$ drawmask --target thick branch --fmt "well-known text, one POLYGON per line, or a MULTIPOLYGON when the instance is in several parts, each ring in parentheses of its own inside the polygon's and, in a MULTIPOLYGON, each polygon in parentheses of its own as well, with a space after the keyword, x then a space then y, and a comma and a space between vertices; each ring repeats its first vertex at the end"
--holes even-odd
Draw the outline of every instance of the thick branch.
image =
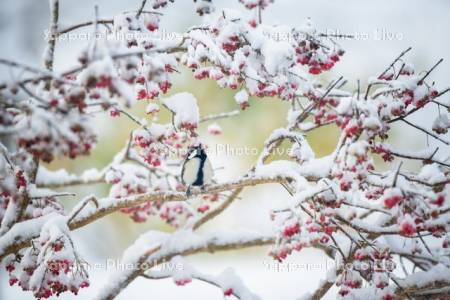
MULTIPOLYGON (((169 260, 178 255, 182 256, 191 255, 202 252, 208 252, 212 253, 217 251, 234 250, 251 247, 269 245, 275 241, 275 237, 266 235, 241 236, 237 238, 224 238, 214 235, 207 238, 194 239, 196 242, 178 245, 175 249, 165 248, 165 242, 161 245, 155 246, 144 252, 136 261, 136 266, 133 270, 119 274, 110 278, 106 287, 101 289, 100 294, 94 299, 101 300, 108 300, 113 299, 135 279, 146 271, 148 268, 169 260), (151 264, 146 263, 150 260, 151 264)), ((169 238, 167 244, 169 245, 174 242, 169 238)))
POLYGON ((56 41, 58 30, 59 8, 59 0, 50 0, 51 8, 50 6, 51 15, 51 19, 49 31, 50 34, 48 44, 44 56, 44 64, 47 70, 52 71, 53 69, 54 56, 56 41))
MULTIPOLYGON (((87 205, 84 211, 81 211, 70 223, 69 228, 72 230, 79 228, 95 221, 105 216, 124 208, 128 208, 145 203, 157 201, 159 202, 184 201, 188 199, 185 193, 171 191, 169 192, 155 192, 118 199, 106 198, 98 200, 98 208, 87 205)), ((233 190, 249 186, 253 186, 261 184, 286 182, 289 178, 279 177, 249 177, 225 183, 211 185, 204 188, 204 190, 196 189, 192 190, 192 196, 197 196, 205 194, 213 194, 226 191, 233 190)), ((18 223, 13 228, 17 227, 12 237, 4 237, 0 238, 0 261, 7 255, 17 252, 20 249, 29 245, 31 240, 39 235, 40 230, 36 230, 34 234, 25 238, 21 237, 23 231, 19 229, 23 226, 26 228, 27 224, 18 223)))

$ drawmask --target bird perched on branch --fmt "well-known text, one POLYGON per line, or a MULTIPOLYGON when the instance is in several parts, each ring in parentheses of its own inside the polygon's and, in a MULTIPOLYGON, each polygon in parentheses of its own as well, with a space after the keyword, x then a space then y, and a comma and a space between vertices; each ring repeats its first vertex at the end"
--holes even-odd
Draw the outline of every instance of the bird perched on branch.
POLYGON ((188 186, 186 193, 188 197, 191 195, 191 187, 194 186, 202 187, 206 184, 210 183, 212 179, 213 175, 213 171, 212 166, 201 144, 196 145, 198 146, 191 147, 185 160, 183 164, 182 170, 181 177, 183 184, 188 186))

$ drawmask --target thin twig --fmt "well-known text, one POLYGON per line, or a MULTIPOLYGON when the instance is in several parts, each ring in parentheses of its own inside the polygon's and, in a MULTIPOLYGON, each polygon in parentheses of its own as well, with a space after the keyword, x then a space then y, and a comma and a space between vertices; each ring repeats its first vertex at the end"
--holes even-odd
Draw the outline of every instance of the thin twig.
MULTIPOLYGON (((66 34, 67 33, 80 28, 92 25, 94 24, 94 21, 89 21, 85 22, 73 25, 70 26, 59 30, 58 35, 66 34)), ((105 25, 108 24, 113 24, 113 20, 111 19, 100 19, 96 21, 98 22, 96 23, 105 25)))
MULTIPOLYGON (((408 48, 400 53, 392 63, 377 77, 379 78, 386 74, 395 64, 398 61, 408 52, 413 48, 411 47, 408 48)), ((369 84, 366 90, 366 91, 364 99, 367 100, 372 84, 369 84)))
POLYGON ((436 135, 421 127, 410 122, 405 119, 401 119, 402 121, 411 126, 415 128, 440 141, 447 145, 450 145, 450 142, 436 135))
POLYGON ((433 66, 433 67, 428 70, 418 82, 419 85, 423 83, 424 81, 430 74, 439 64, 443 62, 443 58, 442 58, 434 65, 433 66))
POLYGON ((142 0, 141 5, 137 11, 136 14, 136 18, 139 18, 143 11, 146 4, 147 0, 142 0))

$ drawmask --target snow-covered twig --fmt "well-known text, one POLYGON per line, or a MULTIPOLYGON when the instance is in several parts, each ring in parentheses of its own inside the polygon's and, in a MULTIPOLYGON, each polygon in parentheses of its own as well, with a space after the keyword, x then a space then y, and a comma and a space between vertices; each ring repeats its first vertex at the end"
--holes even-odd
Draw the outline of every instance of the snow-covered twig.
POLYGON ((59 0, 50 0, 50 10, 51 20, 49 30, 49 38, 47 47, 44 53, 44 65, 48 71, 53 71, 53 64, 55 52, 56 39, 58 34, 59 7, 59 0))
MULTIPOLYGON (((62 35, 70 32, 80 28, 89 26, 94 24, 94 21, 85 21, 87 22, 80 23, 63 28, 58 31, 58 35, 62 35)), ((111 19, 100 19, 96 21, 99 24, 103 24, 105 25, 110 24, 112 25, 113 24, 113 20, 111 19)))
POLYGON ((216 276, 205 274, 200 272, 190 265, 189 265, 187 261, 180 256, 176 256, 171 260, 171 264, 176 265, 177 269, 171 272, 159 271, 154 271, 150 270, 140 276, 152 280, 168 279, 172 277, 177 285, 184 285, 194 279, 207 283, 220 288, 225 296, 230 296, 232 295, 241 300, 258 300, 261 298, 254 294, 245 286, 240 278, 236 275, 232 269, 227 269, 218 275, 216 276))
POLYGON ((238 110, 233 110, 235 111, 226 112, 215 114, 208 115, 200 118, 199 122, 204 122, 214 120, 231 117, 240 114, 240 111, 238 110))
POLYGON ((157 232, 150 232, 141 236, 131 247, 127 249, 122 260, 136 267, 111 275, 104 287, 100 289, 99 294, 94 298, 97 300, 105 300, 114 298, 131 282, 137 277, 142 275, 146 270, 163 262, 171 260, 174 256, 183 256, 195 254, 201 252, 211 252, 230 250, 234 250, 251 247, 268 245, 276 239, 270 235, 251 232, 218 232, 211 235, 201 236, 190 231, 178 231, 173 234, 169 235, 157 232))

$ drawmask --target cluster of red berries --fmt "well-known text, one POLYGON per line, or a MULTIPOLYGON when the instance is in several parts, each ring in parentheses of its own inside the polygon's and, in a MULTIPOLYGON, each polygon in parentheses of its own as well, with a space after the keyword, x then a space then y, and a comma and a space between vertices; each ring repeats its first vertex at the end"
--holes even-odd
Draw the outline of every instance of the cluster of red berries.
POLYGON ((353 186, 357 186, 364 183, 367 177, 369 172, 374 170, 374 166, 372 158, 368 154, 369 144, 364 141, 359 141, 354 143, 346 149, 345 154, 336 159, 337 166, 333 167, 332 173, 333 177, 338 181, 340 190, 346 192, 350 190, 353 186))
MULTIPOLYGON (((16 140, 17 146, 36 157, 46 162, 51 162, 58 155, 63 155, 74 158, 80 155, 84 155, 89 154, 97 139, 88 125, 89 121, 85 111, 87 104, 87 99, 85 90, 81 87, 67 84, 54 83, 51 91, 44 91, 41 87, 37 87, 37 93, 47 94, 48 101, 42 100, 38 107, 28 103, 22 112, 12 109, 7 109, 0 103, 0 125, 7 126, 14 126, 16 120, 20 119, 24 127, 24 132, 18 136, 16 140)), ((72 76, 70 78, 66 80, 72 80, 72 76)))
POLYGON ((339 61, 342 55, 343 57, 344 51, 340 49, 332 52, 328 51, 319 45, 317 42, 308 40, 301 41, 296 49, 297 63, 308 66, 310 74, 316 75, 329 70, 339 61))
POLYGON ((337 280, 336 284, 339 288, 339 295, 344 296, 348 295, 351 291, 353 289, 359 289, 362 285, 362 279, 359 273, 355 270, 349 269, 345 269, 340 275, 337 280))
POLYGON ((210 209, 210 204, 209 206, 208 202, 214 203, 218 201, 219 199, 219 194, 206 194, 201 196, 201 202, 197 209, 198 212, 203 214, 204 213, 210 209))
POLYGON ((271 257, 279 262, 281 262, 287 258, 294 251, 299 251, 303 248, 297 243, 286 243, 282 244, 272 248, 269 253, 269 257, 270 255, 271 257), (299 246, 294 246, 294 245, 298 245, 299 246))
MULTIPOLYGON (((113 169, 109 170, 106 175, 106 181, 112 185, 110 192, 110 196, 118 199, 134 195, 146 193, 149 188, 149 180, 147 171, 137 167, 134 168, 125 164, 117 166, 113 169)), ((149 210, 152 205, 151 201, 146 203, 132 207, 122 209, 121 211, 127 214, 136 222, 142 222, 146 221, 149 214, 149 210)))
MULTIPOLYGON (((0 223, 2 222, 5 212, 10 202, 16 203, 26 194, 29 183, 28 174, 25 170, 26 166, 29 166, 29 159, 31 159, 29 155, 25 153, 15 156, 11 159, 15 166, 15 170, 11 170, 10 167, 0 171, 0 192, 0 223)), ((22 218, 24 220, 33 219, 53 212, 62 213, 64 212, 64 208, 56 197, 35 197, 29 199, 28 205, 23 213, 22 218)))
MULTIPOLYGON (((55 157, 55 155, 60 153, 73 159, 80 155, 88 155, 96 142, 96 136, 92 133, 91 128, 86 126, 83 119, 78 122, 67 124, 67 131, 71 134, 68 136, 60 135, 61 131, 56 130, 50 126, 48 127, 46 131, 39 132, 31 130, 25 135, 21 136, 18 140, 18 145, 29 153, 45 162, 51 162, 55 157)), ((33 126, 35 122, 31 121, 29 126, 33 126)), ((66 124, 61 123, 59 124, 65 126, 66 124)))
POLYGON ((25 250, 24 254, 18 254, 10 258, 6 263, 6 270, 9 275, 9 282, 11 286, 17 284, 25 291, 31 290, 37 299, 48 298, 52 296, 58 296, 65 292, 71 292, 77 295, 80 288, 85 288, 89 286, 87 275, 82 266, 77 263, 73 254, 70 254, 65 244, 66 240, 58 239, 52 242, 39 239, 33 242, 33 246, 25 250), (46 251, 42 255, 41 251, 46 251))
MULTIPOLYGON (((268 70, 268 61, 257 47, 252 47, 249 43, 248 33, 244 28, 256 26, 256 22, 250 22, 250 25, 239 20, 231 20, 220 15, 212 24, 208 30, 201 31, 203 35, 207 35, 218 48, 223 50, 225 59, 217 60, 217 50, 206 44, 194 34, 185 41, 189 44, 186 54, 182 59, 182 63, 194 71, 194 77, 199 80, 208 78, 216 81, 220 87, 227 87, 231 89, 236 89, 241 85, 245 85, 250 95, 260 97, 278 97, 285 100, 293 100, 302 81, 295 71, 287 73, 285 68, 273 68, 270 74, 268 70), (276 76, 277 72, 282 73, 287 76, 276 76), (242 22, 242 26, 236 26, 236 22, 242 22), (204 67, 205 62, 212 64, 204 67), (254 63, 249 65, 250 60, 254 63)), ((295 33, 290 41, 292 53, 296 52, 297 64, 306 65, 312 74, 318 74, 323 71, 331 69, 344 53, 342 50, 331 50, 320 43, 313 41, 311 37, 295 33)), ((267 5, 262 1, 245 1, 245 5, 249 8, 261 7, 267 5)), ((286 68, 296 67, 291 65, 286 68)))
POLYGON ((370 247, 367 247, 356 250, 354 254, 354 260, 352 265, 346 265, 344 270, 340 275, 337 281, 337 285, 340 287, 339 294, 342 296, 351 295, 352 291, 361 288, 362 284, 362 279, 359 272, 362 272, 366 275, 365 278, 369 278, 368 287, 372 287, 376 289, 375 294, 380 295, 380 299, 388 300, 393 298, 390 290, 387 288, 389 284, 389 274, 393 271, 395 266, 390 253, 389 249, 378 249, 370 247))
POLYGON ((390 209, 391 208, 397 205, 405 199, 404 195, 399 188, 390 188, 385 190, 383 196, 383 200, 384 206, 390 209))
MULTIPOLYGON (((309 218, 302 222, 300 220, 290 219, 286 220, 281 228, 281 235, 282 239, 280 244, 274 246, 271 250, 269 254, 271 256, 276 260, 281 262, 285 259, 294 251, 299 251, 304 248, 314 244, 327 244, 329 241, 331 236, 337 229, 335 225, 331 223, 330 216, 321 213, 316 220, 309 218)), ((309 207, 314 209, 313 207, 309 207)))
MULTIPOLYGON (((106 181, 112 185, 110 192, 110 196, 118 199, 134 195, 142 194, 150 191, 163 191, 168 189, 164 179, 155 179, 150 187, 150 175, 148 170, 137 166, 133 166, 126 164, 116 166, 107 172, 106 177, 106 181)), ((186 203, 153 201, 155 202, 146 202, 142 204, 122 209, 120 211, 128 215, 132 220, 139 223, 144 222, 151 216, 155 216, 169 224, 177 228, 187 219, 193 216, 186 203)), ((184 191, 185 187, 180 184, 175 187, 179 191, 184 191)))
POLYGON ((417 232, 416 224, 415 223, 413 219, 409 216, 408 218, 405 218, 401 221, 400 226, 400 233, 405 236, 412 236, 416 234, 417 232))
POLYGON ((414 75, 414 68, 408 64, 405 64, 396 75, 393 69, 389 70, 377 78, 387 82, 391 85, 397 87, 392 94, 395 100, 399 100, 400 106, 394 106, 391 112, 395 117, 404 113, 406 108, 410 105, 414 105, 414 107, 419 108, 423 106, 438 96, 438 91, 425 84, 423 80, 419 77, 414 75), (406 85, 396 85, 397 82, 401 83, 405 81, 406 85))
POLYGON ((390 162, 394 160, 394 157, 392 153, 388 148, 388 146, 381 144, 376 144, 378 145, 373 145, 371 148, 372 153, 378 154, 382 157, 385 162, 390 162))
MULTIPOLYGON (((185 148, 190 139, 182 132, 173 131, 173 128, 167 128, 167 130, 163 132, 159 132, 155 134, 152 134, 145 130, 136 131, 134 135, 134 143, 139 147, 141 156, 148 164, 154 167, 160 166, 162 161, 165 160, 169 153, 168 149, 176 153, 181 155, 181 150, 185 148)), ((184 129, 194 130, 190 124, 184 124, 184 129)))
POLYGON ((282 234, 284 237, 289 238, 299 233, 300 231, 300 224, 297 222, 295 222, 291 224, 288 224, 283 227, 282 234))

